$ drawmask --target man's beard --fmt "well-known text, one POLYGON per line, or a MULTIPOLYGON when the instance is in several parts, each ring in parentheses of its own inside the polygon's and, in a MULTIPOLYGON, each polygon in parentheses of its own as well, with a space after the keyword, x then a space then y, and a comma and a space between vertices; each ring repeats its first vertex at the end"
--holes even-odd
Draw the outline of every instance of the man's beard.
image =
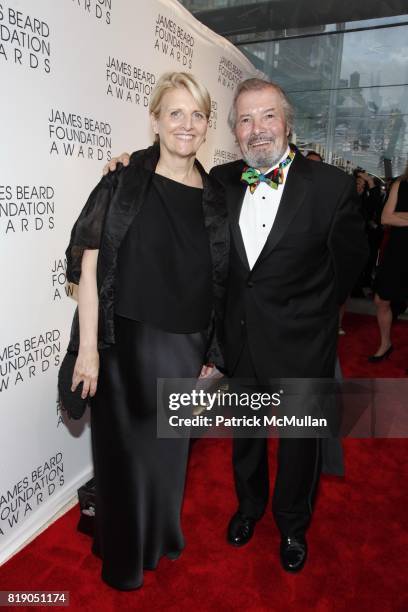
MULTIPOLYGON (((281 158, 287 147, 287 143, 283 143, 282 149, 277 150, 277 145, 271 140, 269 141, 273 144, 272 148, 268 151, 256 151, 248 150, 244 155, 244 159, 247 164, 252 167, 257 168, 269 168, 277 164, 281 158)), ((248 146, 249 147, 251 141, 249 141, 248 146)), ((257 141, 255 139, 252 144, 257 141)), ((262 139, 263 142, 266 139, 262 139)))

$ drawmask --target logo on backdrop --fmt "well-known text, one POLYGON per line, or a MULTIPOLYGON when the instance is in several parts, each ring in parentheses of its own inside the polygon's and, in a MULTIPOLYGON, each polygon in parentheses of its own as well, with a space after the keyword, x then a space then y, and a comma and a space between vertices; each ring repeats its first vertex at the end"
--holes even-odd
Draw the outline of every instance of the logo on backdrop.
POLYGON ((213 99, 212 98, 211 105, 211 111, 208 126, 215 131, 217 127, 218 111, 218 106, 217 102, 213 99))
POLYGON ((237 66, 230 60, 223 56, 222 55, 218 68, 218 82, 223 86, 230 89, 234 89, 237 84, 241 81, 243 77, 243 73, 241 69, 237 66))
POLYGON ((48 127, 49 137, 51 142, 49 152, 51 156, 59 155, 77 158, 109 161, 111 157, 112 140, 111 137, 112 129, 109 123, 75 113, 71 112, 66 112, 60 109, 51 109, 48 120, 48 127))
POLYGON ((4 61, 31 69, 37 69, 50 74, 51 67, 50 60, 51 56, 50 33, 49 25, 44 21, 23 12, 7 6, 5 2, 0 2, 0 63, 4 61))
POLYGON ((76 298, 76 292, 77 290, 73 284, 67 282, 66 272, 67 266, 67 262, 66 258, 53 260, 51 267, 51 280, 53 296, 53 301, 60 300, 64 297, 76 298))
POLYGON ((12 485, 6 490, 0 490, 0 536, 3 535, 21 522, 55 493, 60 488, 64 485, 64 470, 63 453, 59 450, 55 455, 45 460, 41 465, 32 467, 29 473, 12 485))
POLYGON ((109 55, 106 65, 106 73, 107 89, 106 94, 119 100, 137 104, 148 108, 150 95, 156 81, 156 77, 153 73, 146 71, 139 67, 127 63, 109 55))
POLYGON ((7 345, 0 345, 0 392, 5 392, 11 389, 45 373, 51 368, 59 366, 60 362, 61 340, 61 333, 59 329, 53 329, 31 337, 20 340, 7 345))
POLYGON ((191 34, 172 19, 159 13, 156 19, 154 27, 155 29, 155 36, 154 49, 160 53, 177 61, 183 68, 191 70, 193 65, 194 45, 194 38, 191 34))
POLYGON ((42 185, 37 186, 27 185, 0 185, 0 235, 7 234, 11 235, 21 233, 53 230, 55 226, 55 215, 54 187, 42 185))
POLYGON ((234 161, 238 159, 238 155, 237 153, 224 150, 220 149, 216 149, 214 153, 213 161, 213 165, 218 165, 234 161))
POLYGON ((80 9, 84 15, 88 15, 94 17, 97 21, 106 23, 106 24, 110 25, 111 21, 112 4, 112 0, 67 0, 72 4, 76 5, 78 9, 80 9))

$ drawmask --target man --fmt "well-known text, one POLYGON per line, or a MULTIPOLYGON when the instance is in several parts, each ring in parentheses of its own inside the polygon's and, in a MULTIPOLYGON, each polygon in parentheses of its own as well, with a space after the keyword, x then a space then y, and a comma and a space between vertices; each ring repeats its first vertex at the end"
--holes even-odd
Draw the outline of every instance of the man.
MULTIPOLYGON (((260 79, 248 79, 237 87, 229 120, 244 159, 212 168, 211 174, 225 187, 232 237, 230 269, 225 322, 225 354, 229 376, 255 379, 261 382, 275 378, 318 378, 334 376, 339 304, 344 302, 364 263, 367 252, 362 220, 354 201, 355 188, 349 176, 333 167, 308 161, 289 144, 293 120, 292 108, 283 91, 276 85, 260 79)), ((307 554, 306 531, 311 517, 313 500, 318 482, 321 463, 320 443, 316 438, 282 439, 279 443, 277 475, 273 497, 273 513, 281 535, 280 558, 284 569, 293 573, 303 568, 307 554)), ((238 507, 228 526, 228 541, 235 546, 243 546, 250 541, 257 521, 261 518, 268 504, 269 488, 267 439, 236 439, 233 443, 233 465, 238 507)))
MULTIPOLYGON (((339 305, 344 302, 365 262, 367 251, 362 220, 354 199, 355 191, 352 179, 341 171, 325 164, 311 162, 289 147, 293 118, 292 108, 284 93, 277 85, 258 79, 250 79, 237 86, 230 121, 244 159, 213 168, 211 172, 225 187, 232 234, 230 272, 225 321, 225 352, 229 375, 255 378, 261 381, 273 378, 311 378, 334 377, 339 305), (264 177, 272 172, 272 184, 264 177)), ((279 444, 277 472, 273 497, 273 513, 281 535, 281 562, 285 570, 295 572, 303 567, 307 553, 305 533, 311 518, 313 500, 318 482, 321 462, 319 440, 310 438, 298 439, 281 438, 279 444)), ((228 527, 228 542, 241 547, 251 539, 255 526, 267 507, 269 482, 268 471, 267 439, 236 439, 233 444, 233 462, 238 508, 228 527)))

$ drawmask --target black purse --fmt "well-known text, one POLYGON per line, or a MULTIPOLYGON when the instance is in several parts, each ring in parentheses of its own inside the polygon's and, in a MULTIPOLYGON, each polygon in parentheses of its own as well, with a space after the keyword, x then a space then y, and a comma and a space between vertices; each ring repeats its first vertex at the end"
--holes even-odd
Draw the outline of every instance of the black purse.
POLYGON ((58 383, 59 399, 63 409, 65 409, 69 417, 76 420, 80 419, 84 414, 89 401, 88 397, 84 399, 81 396, 83 385, 82 381, 73 393, 71 390, 73 374, 76 360, 78 356, 76 352, 67 352, 61 364, 58 375, 58 383))

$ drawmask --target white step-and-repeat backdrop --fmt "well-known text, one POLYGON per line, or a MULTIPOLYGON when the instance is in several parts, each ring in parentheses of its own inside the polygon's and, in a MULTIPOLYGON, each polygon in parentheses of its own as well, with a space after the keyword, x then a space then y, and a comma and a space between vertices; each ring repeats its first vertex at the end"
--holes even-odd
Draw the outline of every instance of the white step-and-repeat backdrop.
POLYGON ((213 99, 209 135, 198 157, 207 168, 237 158, 236 146, 227 126, 227 116, 235 85, 257 71, 236 48, 198 23, 176 0, 0 0, 0 262, 1 310, 0 337, 0 563, 6 559, 72 498, 77 488, 92 475, 88 418, 72 423, 58 408, 56 385, 58 367, 67 345, 70 325, 75 306, 72 288, 66 285, 64 253, 72 225, 88 195, 101 176, 102 167, 114 154, 143 148, 152 142, 147 109, 150 93, 160 74, 168 69, 194 72, 208 88, 213 99))

